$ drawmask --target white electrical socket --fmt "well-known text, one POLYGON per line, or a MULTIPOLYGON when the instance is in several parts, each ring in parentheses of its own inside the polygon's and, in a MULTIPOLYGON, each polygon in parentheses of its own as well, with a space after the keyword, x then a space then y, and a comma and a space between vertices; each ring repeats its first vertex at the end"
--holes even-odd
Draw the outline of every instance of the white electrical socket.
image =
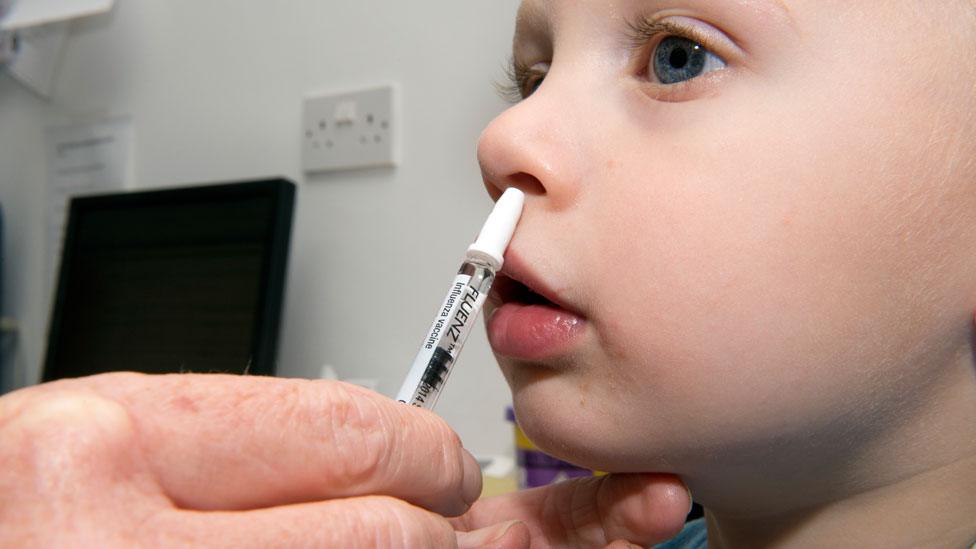
POLYGON ((343 170, 381 166, 394 166, 397 162, 395 111, 395 87, 393 84, 346 93, 308 96, 304 99, 303 118, 303 168, 307 172, 343 170))

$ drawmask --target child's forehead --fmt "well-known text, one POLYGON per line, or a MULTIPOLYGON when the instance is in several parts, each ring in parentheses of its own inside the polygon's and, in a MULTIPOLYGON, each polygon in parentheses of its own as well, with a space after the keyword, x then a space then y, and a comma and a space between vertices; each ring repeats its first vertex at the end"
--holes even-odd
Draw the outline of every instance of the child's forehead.
POLYGON ((741 27, 751 33, 766 33, 778 28, 799 31, 795 13, 802 13, 811 8, 820 12, 838 9, 837 3, 845 0, 608 0, 604 2, 589 0, 522 0, 516 19, 514 42, 517 51, 525 44, 552 44, 557 36, 585 34, 597 35, 617 32, 631 27, 634 21, 659 14, 700 16, 710 23, 723 26, 741 27))
POLYGON ((599 2, 591 0, 522 0, 516 17, 515 40, 517 44, 522 39, 559 34, 560 20, 566 17, 583 14, 609 19, 633 20, 635 16, 666 12, 676 14, 707 14, 721 24, 725 18, 752 19, 755 23, 787 25, 801 35, 820 27, 835 27, 836 19, 856 13, 857 25, 871 27, 888 25, 892 20, 948 23, 954 27, 962 27, 964 37, 971 40, 976 26, 976 0, 943 0, 930 4, 925 0, 818 0, 606 0, 599 2))

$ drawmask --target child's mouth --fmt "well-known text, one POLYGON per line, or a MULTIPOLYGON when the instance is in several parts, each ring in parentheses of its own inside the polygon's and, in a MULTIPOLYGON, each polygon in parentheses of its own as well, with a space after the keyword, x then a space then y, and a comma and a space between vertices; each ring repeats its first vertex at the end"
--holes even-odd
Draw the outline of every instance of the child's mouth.
POLYGON ((497 277, 493 285, 493 289, 497 293, 501 303, 520 303, 526 305, 546 305, 554 307, 559 307, 550 300, 538 293, 537 293, 524 284, 501 272, 497 277))
POLYGON ((495 307, 488 319, 488 336, 493 350, 500 355, 525 360, 543 360, 555 358, 567 354, 575 341, 582 333, 586 322, 581 315, 566 308, 541 293, 529 285, 513 278, 523 274, 501 272, 494 283, 491 302, 495 307))

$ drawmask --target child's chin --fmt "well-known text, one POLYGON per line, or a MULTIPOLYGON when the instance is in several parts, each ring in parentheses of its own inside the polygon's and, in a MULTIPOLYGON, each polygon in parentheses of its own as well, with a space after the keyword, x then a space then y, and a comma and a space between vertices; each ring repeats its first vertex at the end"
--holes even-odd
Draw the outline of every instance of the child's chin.
POLYGON ((589 469, 608 472, 674 472, 666 469, 664 460, 639 440, 619 420, 595 414, 595 410, 571 406, 567 403, 542 397, 530 390, 516 392, 514 396, 515 411, 521 429, 534 444, 549 455, 589 469))

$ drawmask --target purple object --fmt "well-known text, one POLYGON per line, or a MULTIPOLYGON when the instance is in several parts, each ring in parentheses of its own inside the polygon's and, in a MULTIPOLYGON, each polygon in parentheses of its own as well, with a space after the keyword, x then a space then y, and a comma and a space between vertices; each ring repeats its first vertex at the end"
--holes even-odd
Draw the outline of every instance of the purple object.
POLYGON ((516 432, 516 460, 519 470, 519 485, 520 489, 532 488, 546 485, 563 480, 573 478, 592 476, 593 472, 549 455, 536 448, 525 436, 522 432, 515 418, 513 409, 509 406, 506 410, 506 419, 513 422, 516 432))

